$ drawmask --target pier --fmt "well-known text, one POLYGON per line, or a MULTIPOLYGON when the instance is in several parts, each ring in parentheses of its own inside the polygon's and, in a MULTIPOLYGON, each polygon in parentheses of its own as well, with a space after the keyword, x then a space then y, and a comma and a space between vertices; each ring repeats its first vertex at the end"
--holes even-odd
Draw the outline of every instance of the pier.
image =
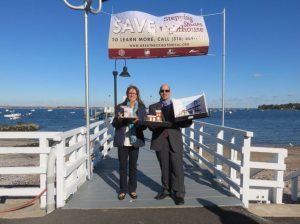
MULTIPOLYGON (((128 194, 124 201, 119 201, 117 197, 119 186, 119 176, 117 152, 117 148, 112 148, 108 154, 94 171, 92 179, 84 184, 62 209, 89 209, 140 208, 166 208, 177 207, 171 197, 161 200, 154 199, 157 193, 161 190, 160 171, 159 165, 154 151, 150 149, 150 143, 151 135, 150 131, 146 131, 146 145, 140 149, 138 164, 138 185, 137 189, 138 195, 138 199, 132 200, 128 194)), ((199 207, 215 205, 216 206, 243 206, 243 202, 230 193, 230 191, 220 184, 218 180, 203 166, 198 166, 196 161, 193 160, 189 155, 185 153, 184 158, 184 166, 185 178, 186 194, 184 207, 199 207)))
MULTIPOLYGON (((151 136, 151 131, 145 131, 146 139, 146 146, 141 148, 138 163, 138 200, 131 200, 128 195, 124 201, 117 200, 118 182, 119 177, 118 170, 117 150, 113 146, 113 129, 109 120, 95 122, 90 125, 90 133, 91 149, 87 150, 85 141, 86 133, 85 127, 81 127, 65 132, 2 132, 0 139, 16 140, 21 139, 34 139, 38 143, 27 147, 0 147, 0 155, 34 154, 39 156, 39 164, 22 167, 17 166, 11 167, 0 167, 0 175, 29 175, 34 174, 40 176, 38 186, 0 186, 0 196, 7 197, 35 197, 40 194, 40 207, 50 213, 58 208, 69 209, 159 208, 172 208, 177 207, 172 198, 158 201, 154 199, 160 188, 160 170, 155 154, 149 147, 151 136), (91 166, 87 166, 88 161, 91 161, 91 166)), ((186 192, 186 203, 182 206, 189 207, 215 206, 219 207, 237 205, 247 207, 251 201, 281 204, 284 184, 283 173, 286 167, 284 159, 287 155, 287 150, 282 148, 258 147, 251 146, 252 132, 201 122, 195 120, 190 128, 182 129, 182 135, 184 142, 184 165, 186 192), (252 161, 251 152, 260 153, 267 153, 273 156, 273 160, 268 162, 252 161), (264 169, 273 170, 275 179, 269 180, 253 178, 256 173, 264 169)), ((291 178, 298 178, 297 174, 291 178)))

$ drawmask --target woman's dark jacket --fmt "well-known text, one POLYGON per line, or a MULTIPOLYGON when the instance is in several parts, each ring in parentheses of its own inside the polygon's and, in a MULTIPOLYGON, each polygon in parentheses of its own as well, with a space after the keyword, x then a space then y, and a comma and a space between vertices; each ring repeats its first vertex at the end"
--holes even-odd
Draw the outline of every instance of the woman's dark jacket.
MULTIPOLYGON (((123 147, 125 139, 125 133, 127 126, 131 123, 129 122, 132 122, 127 119, 119 119, 116 117, 122 110, 121 106, 126 106, 126 102, 125 102, 118 105, 117 106, 115 114, 115 117, 112 123, 112 124, 115 129, 114 143, 114 147, 123 147)), ((142 125, 135 124, 137 141, 133 144, 132 143, 133 147, 137 148, 141 147, 145 145, 145 140, 143 132, 146 128, 145 126, 140 126, 142 125)), ((138 109, 136 114, 140 120, 144 120, 146 117, 146 109, 144 105, 140 105, 139 104, 138 109)))

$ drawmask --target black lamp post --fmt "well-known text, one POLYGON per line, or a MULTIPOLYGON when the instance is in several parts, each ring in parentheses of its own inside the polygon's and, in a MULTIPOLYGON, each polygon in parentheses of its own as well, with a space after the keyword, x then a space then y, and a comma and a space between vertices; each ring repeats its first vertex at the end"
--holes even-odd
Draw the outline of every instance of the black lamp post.
MULTIPOLYGON (((118 71, 116 69, 116 61, 118 60, 115 60, 115 69, 112 73, 114 77, 114 111, 116 117, 117 98, 117 81, 118 71)), ((126 59, 125 61, 125 66, 123 67, 123 71, 121 72, 119 76, 124 77, 130 77, 130 73, 129 75, 126 64, 126 59)))

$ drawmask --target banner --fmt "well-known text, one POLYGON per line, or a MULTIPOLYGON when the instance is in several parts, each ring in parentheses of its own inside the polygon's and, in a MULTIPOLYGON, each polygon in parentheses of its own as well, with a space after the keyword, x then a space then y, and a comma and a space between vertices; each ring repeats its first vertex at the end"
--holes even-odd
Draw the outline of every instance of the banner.
POLYGON ((208 53, 209 41, 208 34, 203 17, 185 13, 178 13, 157 17, 143 12, 133 11, 130 11, 112 15, 111 18, 108 48, 109 46, 109 58, 114 59, 136 59, 169 57, 205 55, 208 53))

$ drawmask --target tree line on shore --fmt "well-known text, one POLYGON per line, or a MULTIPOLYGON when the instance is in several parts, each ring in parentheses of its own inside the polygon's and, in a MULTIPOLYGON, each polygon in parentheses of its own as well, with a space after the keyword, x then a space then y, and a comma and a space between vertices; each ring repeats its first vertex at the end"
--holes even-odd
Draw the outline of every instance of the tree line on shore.
POLYGON ((286 109, 293 109, 300 110, 300 103, 290 103, 286 104, 276 104, 264 105, 266 104, 260 105, 259 104, 258 109, 264 109, 262 110, 269 109, 275 109, 279 110, 286 109))

